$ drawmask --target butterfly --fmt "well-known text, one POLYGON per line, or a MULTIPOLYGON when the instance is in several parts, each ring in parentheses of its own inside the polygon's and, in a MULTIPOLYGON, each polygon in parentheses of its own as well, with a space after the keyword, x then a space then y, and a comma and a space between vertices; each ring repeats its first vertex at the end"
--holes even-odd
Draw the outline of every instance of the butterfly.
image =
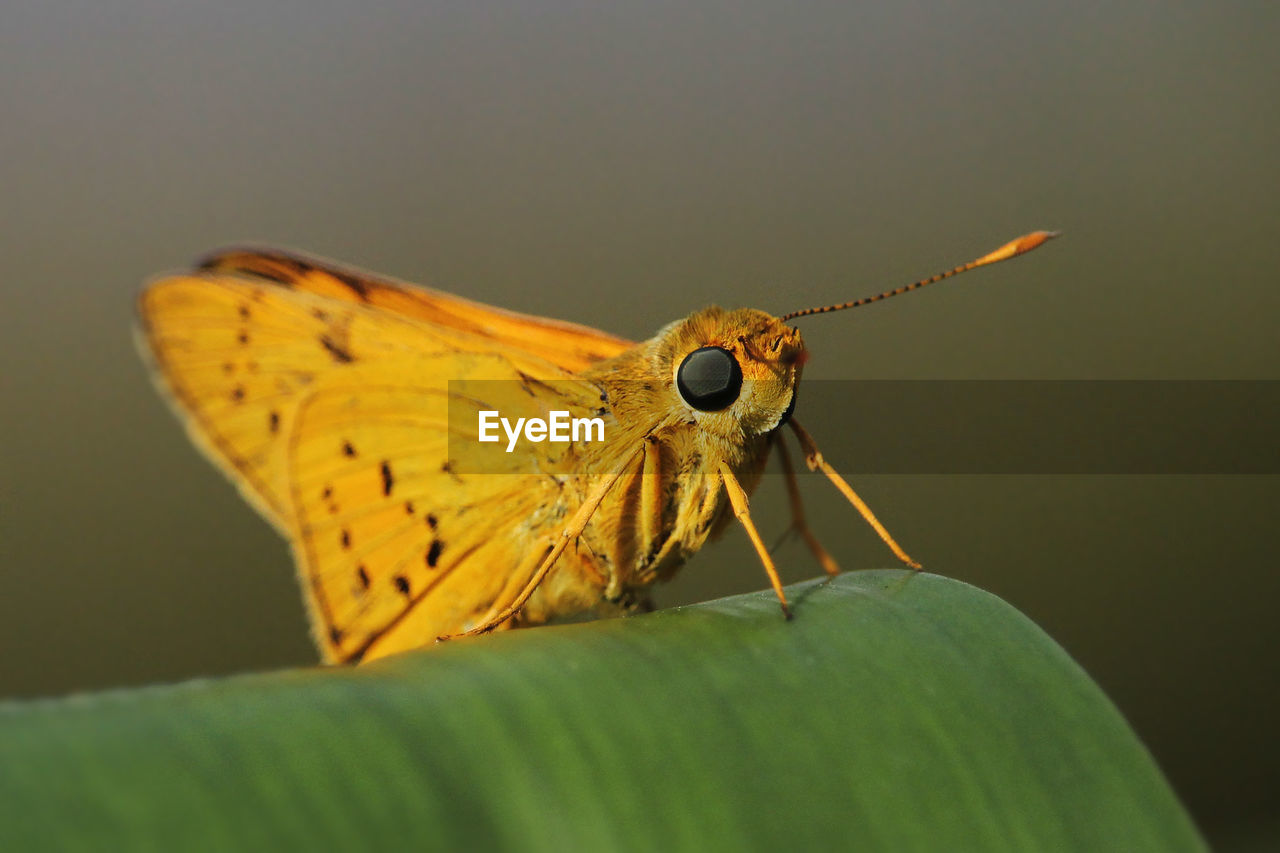
POLYGON ((291 544, 318 649, 326 662, 362 662, 452 637, 538 624, 569 615, 622 613, 648 608, 651 585, 668 577, 736 517, 761 560, 785 615, 791 614, 773 559, 750 515, 748 500, 771 453, 778 453, 790 498, 792 525, 828 574, 840 569, 807 526, 784 433, 791 432, 809 468, 823 472, 905 564, 918 568, 792 416, 807 351, 792 319, 864 305, 1032 250, 1057 234, 1038 230, 953 270, 869 298, 776 316, 757 310, 710 307, 671 324, 639 344, 574 323, 520 314, 290 251, 234 247, 206 256, 189 271, 160 278, 143 289, 138 301, 140 349, 193 440, 291 544), (529 416, 557 412, 602 422, 600 441, 528 443, 504 470, 480 470, 461 464, 461 448, 477 447, 479 424, 466 416, 505 410, 529 416))

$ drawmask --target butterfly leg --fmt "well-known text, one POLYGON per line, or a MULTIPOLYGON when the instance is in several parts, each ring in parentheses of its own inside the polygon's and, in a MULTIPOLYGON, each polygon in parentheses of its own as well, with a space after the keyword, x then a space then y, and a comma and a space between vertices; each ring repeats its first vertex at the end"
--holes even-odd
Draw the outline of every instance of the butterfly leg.
POLYGON ((723 483, 736 517, 741 522, 760 558, 780 603, 784 616, 790 620, 791 612, 775 565, 749 514, 748 497, 730 468, 725 462, 721 461, 719 467, 723 483))
POLYGON ((552 549, 554 542, 553 536, 545 536, 534 542, 516 568, 507 579, 490 608, 476 620, 476 625, 487 625, 492 624, 495 629, 499 624, 494 622, 494 618, 505 609, 508 604, 516 600, 527 585, 552 549))
POLYGON ((865 520, 903 563, 918 571, 922 566, 910 557, 893 538, 875 516, 867 504, 856 494, 852 488, 825 460, 808 432, 793 418, 788 422, 798 439, 810 470, 821 470, 860 513, 865 520))
POLYGON ((471 636, 490 632, 517 614, 542 582, 570 542, 582 533, 590 519, 609 491, 621 476, 620 472, 604 476, 591 490, 584 501, 540 563, 537 569, 512 602, 484 620, 481 624, 459 634, 438 638, 444 640, 460 636, 471 636))
MULTIPOLYGON (((647 560, 651 557, 662 533, 663 502, 661 456, 660 446, 657 439, 651 435, 645 437, 640 473, 640 492, 638 510, 638 533, 637 550, 642 559, 647 560)), ((615 595, 619 591, 610 589, 615 595)))
POLYGON ((805 541, 810 550, 828 575, 836 575, 840 573, 839 565, 821 544, 808 526, 795 472, 789 453, 786 448, 781 433, 775 433, 774 443, 784 474, 792 515, 791 529, 799 534, 805 541))

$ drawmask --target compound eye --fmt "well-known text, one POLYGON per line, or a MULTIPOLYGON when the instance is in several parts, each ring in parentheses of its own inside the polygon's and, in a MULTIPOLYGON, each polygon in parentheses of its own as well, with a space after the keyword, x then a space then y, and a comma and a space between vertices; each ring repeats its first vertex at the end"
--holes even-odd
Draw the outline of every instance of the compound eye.
POLYGON ((729 407, 739 396, 743 380, 741 369, 733 355, 721 347, 708 346, 693 351, 682 361, 677 372, 677 388, 684 401, 699 411, 717 411, 729 407))

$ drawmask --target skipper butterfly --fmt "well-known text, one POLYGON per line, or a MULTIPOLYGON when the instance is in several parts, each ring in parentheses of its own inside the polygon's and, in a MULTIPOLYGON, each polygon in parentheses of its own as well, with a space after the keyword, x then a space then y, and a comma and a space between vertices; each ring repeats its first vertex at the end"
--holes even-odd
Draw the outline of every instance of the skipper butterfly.
POLYGON ((327 662, 364 661, 445 638, 535 624, 570 614, 623 612, 647 607, 650 585, 669 576, 735 517, 741 522, 787 615, 788 607, 776 567, 751 518, 747 501, 771 452, 779 454, 796 530, 828 574, 840 569, 807 527, 783 433, 790 429, 809 468, 823 472, 905 564, 918 568, 843 478, 827 462, 792 414, 807 352, 792 320, 878 301, 1036 248, 1056 234, 1039 230, 965 265, 875 297, 775 316, 757 310, 708 308, 669 325, 649 340, 635 343, 584 326, 502 310, 435 290, 408 285, 293 252, 235 248, 211 254, 189 272, 158 279, 139 298, 141 347, 195 442, 292 545, 317 644, 327 662), (569 444, 526 443, 519 464, 503 472, 463 470, 450 448, 479 438, 448 411, 497 413, 503 407, 473 389, 515 388, 525 411, 603 421, 602 440, 569 444))

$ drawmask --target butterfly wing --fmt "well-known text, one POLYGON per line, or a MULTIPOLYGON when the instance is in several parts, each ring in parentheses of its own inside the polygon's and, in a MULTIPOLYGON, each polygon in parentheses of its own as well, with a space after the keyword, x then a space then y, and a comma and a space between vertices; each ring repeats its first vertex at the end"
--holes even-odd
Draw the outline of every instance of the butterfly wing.
POLYGON ((141 337, 193 438, 239 487, 253 505, 292 541, 318 644, 327 659, 354 660, 420 644, 458 630, 488 610, 526 562, 531 530, 556 509, 561 485, 553 478, 511 474, 460 475, 449 462, 449 380, 555 380, 557 407, 585 413, 600 400, 597 386, 575 379, 571 370, 612 355, 626 342, 582 327, 517 315, 438 293, 369 277, 294 254, 234 252, 216 255, 195 272, 159 280, 145 291, 140 301, 141 337))
POLYGON ((488 346, 529 361, 535 370, 544 362, 571 373, 630 348, 630 342, 584 326, 507 311, 437 291, 394 281, 300 253, 232 248, 208 255, 192 273, 163 278, 144 290, 139 303, 142 351, 152 363, 154 376, 185 422, 193 441, 236 482, 249 502, 281 531, 290 532, 288 499, 284 493, 280 446, 289 433, 299 396, 312 387, 316 379, 351 361, 348 326, 360 315, 415 320, 450 343, 481 352, 488 346))
POLYGON ((170 277, 151 284, 139 298, 139 347, 152 364, 154 378, 182 418, 193 441, 234 481, 248 501, 286 536, 292 528, 292 511, 284 478, 284 452, 300 399, 325 375, 352 358, 342 328, 351 321, 350 311, 337 316, 326 300, 273 286, 270 281, 196 273, 170 277))
POLYGON ((577 372, 598 361, 609 358, 633 346, 631 342, 582 325, 504 310, 437 290, 401 282, 300 253, 274 249, 230 248, 205 256, 199 267, 207 273, 264 279, 298 291, 309 292, 343 302, 364 305, 425 322, 431 326, 456 330, 549 362, 569 372, 577 372))
POLYGON ((533 570, 528 558, 565 510, 561 484, 551 477, 467 469, 459 473, 449 454, 450 431, 458 432, 443 412, 447 404, 440 390, 419 385, 331 387, 308 398, 301 408, 289 457, 290 483, 297 515, 295 555, 304 572, 317 641, 330 659, 359 660, 429 644, 437 637, 462 631, 478 623, 511 584, 518 590, 533 570))

